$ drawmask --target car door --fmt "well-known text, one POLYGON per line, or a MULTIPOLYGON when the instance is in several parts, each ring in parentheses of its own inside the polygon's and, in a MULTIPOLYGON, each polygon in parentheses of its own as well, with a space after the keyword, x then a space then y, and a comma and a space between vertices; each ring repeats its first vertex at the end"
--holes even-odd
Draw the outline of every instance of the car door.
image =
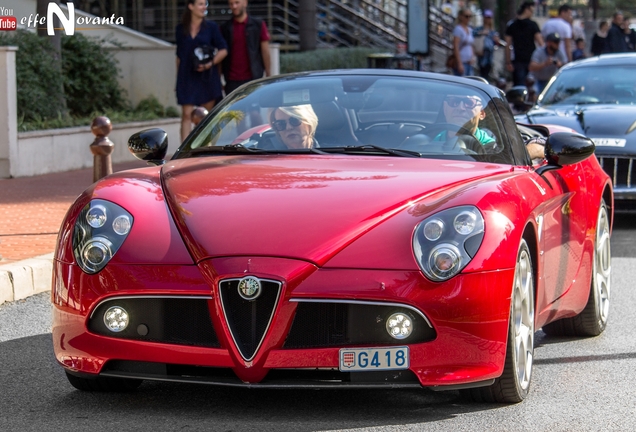
POLYGON ((543 270, 541 274, 543 279, 538 282, 544 287, 538 299, 539 310, 543 309, 567 293, 578 276, 583 260, 584 241, 587 233, 586 184, 585 174, 580 164, 576 164, 545 172, 541 175, 533 173, 535 183, 546 190, 546 199, 536 215, 540 240, 539 258, 543 270))

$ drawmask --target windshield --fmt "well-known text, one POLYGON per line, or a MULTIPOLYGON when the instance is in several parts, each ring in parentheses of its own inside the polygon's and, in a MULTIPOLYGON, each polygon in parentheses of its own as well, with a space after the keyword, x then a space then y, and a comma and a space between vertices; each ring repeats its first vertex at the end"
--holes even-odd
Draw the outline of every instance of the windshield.
POLYGON ((620 66, 595 66, 574 68, 561 72, 541 96, 538 102, 539 106, 544 106, 564 104, 636 104, 636 82, 634 78, 636 71, 636 66, 620 66))
MULTIPOLYGON (((203 155, 245 153, 274 153, 278 154, 301 153, 330 154, 342 153, 404 157, 441 157, 479 160, 486 155, 510 154, 498 113, 489 96, 477 88, 430 79, 360 75, 338 76, 288 76, 266 81, 259 81, 232 93, 186 140, 174 157, 179 158, 203 155)), ((507 155, 501 162, 508 162, 507 155)))

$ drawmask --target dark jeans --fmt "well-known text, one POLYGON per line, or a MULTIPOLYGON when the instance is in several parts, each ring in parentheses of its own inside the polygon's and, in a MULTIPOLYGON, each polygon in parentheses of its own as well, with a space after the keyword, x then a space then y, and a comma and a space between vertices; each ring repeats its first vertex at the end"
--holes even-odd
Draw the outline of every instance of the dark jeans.
POLYGON ((522 85, 526 85, 525 81, 529 71, 528 69, 529 63, 521 62, 516 62, 516 61, 512 63, 513 65, 513 85, 515 86, 522 85))

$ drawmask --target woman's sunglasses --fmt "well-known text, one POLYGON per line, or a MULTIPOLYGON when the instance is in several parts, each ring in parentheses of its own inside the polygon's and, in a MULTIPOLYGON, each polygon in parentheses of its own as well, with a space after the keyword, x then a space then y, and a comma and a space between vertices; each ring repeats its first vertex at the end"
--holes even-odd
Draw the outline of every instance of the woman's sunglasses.
POLYGON ((463 103, 465 108, 472 109, 482 103, 477 99, 466 97, 448 97, 444 100, 449 106, 453 108, 458 107, 460 103, 463 103))
POLYGON ((295 117, 291 117, 287 120, 276 120, 272 122, 272 128, 276 131, 283 131, 287 129, 287 123, 288 121, 291 128, 297 127, 301 125, 301 120, 295 117))

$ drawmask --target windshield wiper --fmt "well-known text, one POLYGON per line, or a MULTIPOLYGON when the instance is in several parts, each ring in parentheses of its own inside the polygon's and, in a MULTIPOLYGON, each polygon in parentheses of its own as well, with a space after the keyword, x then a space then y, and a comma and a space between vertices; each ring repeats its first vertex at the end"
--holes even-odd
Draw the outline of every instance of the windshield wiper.
POLYGON ((421 157, 421 153, 415 151, 409 150, 388 148, 370 144, 365 144, 365 145, 337 147, 322 147, 321 150, 331 153, 340 152, 347 153, 366 152, 381 153, 385 155, 389 155, 401 157, 421 157))
POLYGON ((228 144, 230 145, 218 146, 208 146, 191 149, 190 152, 192 154, 200 154, 215 153, 234 154, 257 153, 266 153, 261 149, 243 146, 242 144, 228 144))
POLYGON ((329 154, 317 148, 285 149, 262 149, 255 147, 247 146, 240 144, 229 144, 221 146, 209 146, 192 149, 190 150, 190 154, 194 155, 215 153, 216 154, 248 154, 252 153, 259 154, 304 154, 308 153, 323 154, 329 154))

